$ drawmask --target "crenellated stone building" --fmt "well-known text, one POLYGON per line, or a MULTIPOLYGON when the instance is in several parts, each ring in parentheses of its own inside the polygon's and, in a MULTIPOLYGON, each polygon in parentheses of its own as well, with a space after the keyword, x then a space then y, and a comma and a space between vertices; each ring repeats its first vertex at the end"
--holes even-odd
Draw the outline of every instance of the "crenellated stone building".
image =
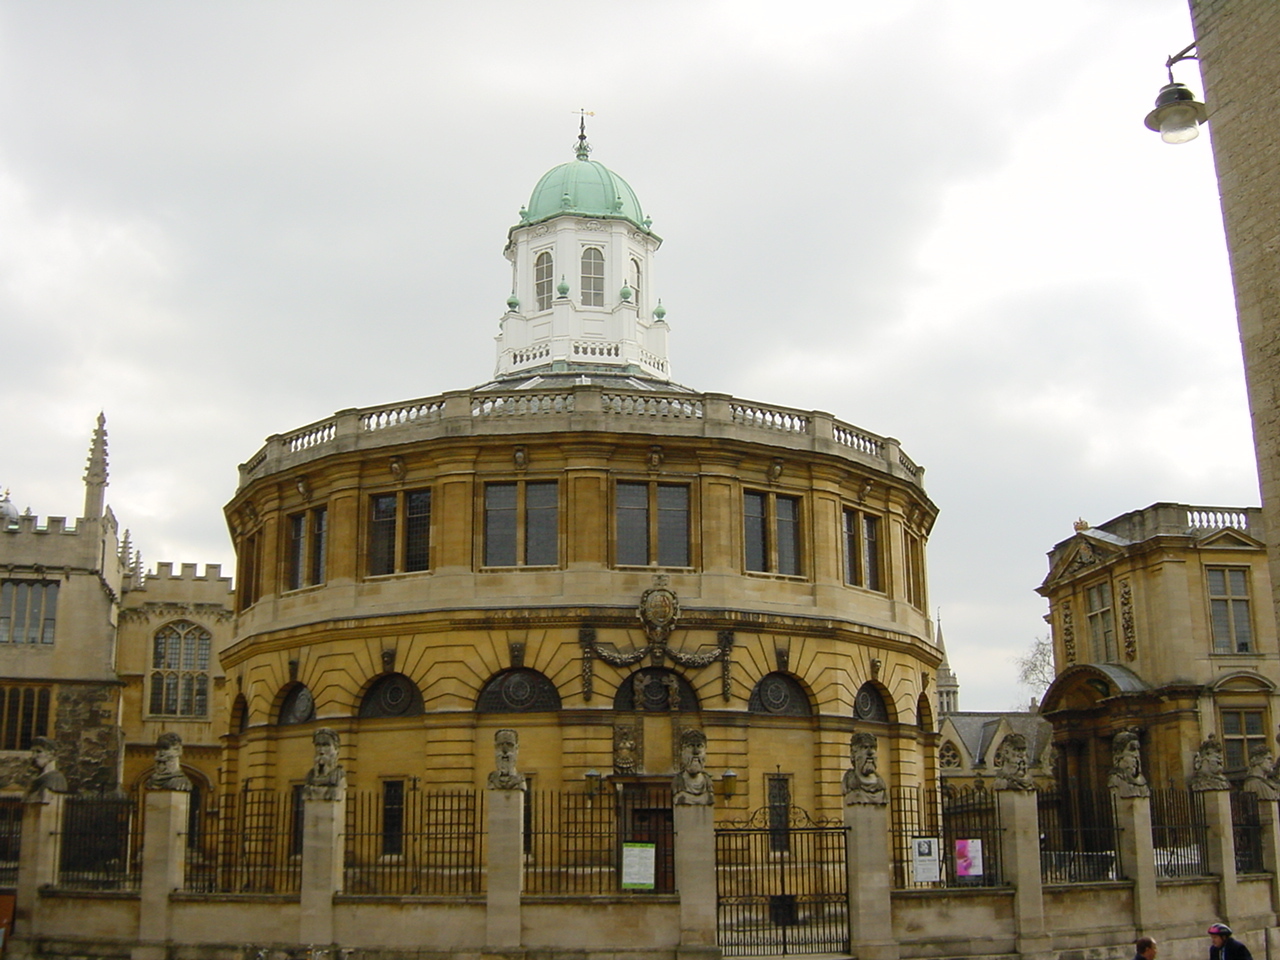
POLYGON ((1251 746, 1272 745, 1279 717, 1276 700, 1280 658, 1260 509, 1159 503, 1092 527, 1080 520, 1072 537, 1057 544, 1049 554, 1050 572, 1039 591, 1049 602, 1057 677, 1043 699, 1041 714, 1053 724, 1060 776, 1081 783, 1102 785, 1111 762, 1111 737, 1134 725, 1143 729, 1144 770, 1155 785, 1182 784, 1192 774, 1191 760, 1202 741, 1213 733, 1223 742, 1228 776, 1243 779, 1251 746))
POLYGON ((225 509, 239 559, 236 640, 223 656, 231 718, 225 773, 228 790, 245 780, 284 789, 306 773, 316 724, 339 730, 345 766, 355 788, 423 782, 439 787, 483 785, 495 728, 519 726, 523 766, 537 786, 557 787, 600 775, 627 789, 670 777, 679 732, 692 725, 707 733, 712 770, 736 773, 734 807, 751 811, 771 801, 833 811, 851 730, 877 731, 890 781, 910 785, 935 778, 935 674, 941 658, 926 611, 925 545, 936 514, 918 467, 896 442, 817 411, 805 411, 694 391, 670 380, 666 321, 652 270, 659 239, 626 181, 589 156, 584 135, 573 159, 542 176, 507 241, 514 285, 499 326, 496 379, 472 389, 354 410, 273 437, 241 467, 240 488, 225 509))
POLYGON ((105 419, 101 414, 94 430, 86 474, 84 514, 69 526, 64 517, 18 513, 7 493, 0 503, 0 756, 0 789, 19 790, 30 776, 27 753, 33 736, 47 736, 57 743, 58 762, 73 792, 106 793, 134 789, 152 765, 156 738, 161 730, 176 730, 188 743, 185 759, 200 794, 216 783, 220 755, 219 734, 226 728, 217 651, 230 640, 233 609, 231 581, 213 564, 201 574, 189 563, 175 576, 171 564, 162 563, 148 576, 105 500, 108 470, 105 419))

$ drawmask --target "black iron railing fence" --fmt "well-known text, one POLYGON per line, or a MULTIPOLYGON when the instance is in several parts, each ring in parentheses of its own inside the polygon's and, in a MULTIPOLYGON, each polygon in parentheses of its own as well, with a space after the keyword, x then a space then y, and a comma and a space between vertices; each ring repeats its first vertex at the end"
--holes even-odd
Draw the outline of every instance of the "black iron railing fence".
POLYGON ((1204 876, 1209 874, 1208 841, 1208 829, 1205 814, 1203 793, 1177 787, 1152 790, 1150 801, 1152 836, 1157 876, 1170 877, 1204 876))
POLYGON ((1119 835, 1114 800, 1109 790, 1066 789, 1038 792, 1038 814, 1040 835, 1042 880, 1046 883, 1065 883, 1116 880, 1121 877, 1118 853, 1119 835))
POLYGON ((674 870, 671 795, 669 786, 620 784, 608 785, 595 796, 589 792, 531 791, 526 798, 525 872, 525 892, 551 894, 606 894, 623 892, 622 877, 624 843, 654 844, 653 888, 626 892, 670 892, 674 890, 674 870))
POLYGON ((1237 873, 1260 873, 1265 871, 1263 855, 1262 823, 1260 813, 1258 796, 1253 793, 1232 791, 1231 796, 1231 804, 1235 857, 1237 873))
POLYGON ((57 835, 58 876, 57 885, 61 889, 133 891, 140 887, 144 805, 138 798, 68 796, 64 803, 61 825, 57 835))
POLYGON ((798 807, 762 807, 749 819, 720 821, 715 828, 718 944, 726 957, 848 952, 849 948, 846 831, 840 821, 815 820, 798 807))
POLYGON ((186 859, 184 890, 195 892, 286 894, 296 893, 300 890, 302 815, 299 791, 245 790, 220 797, 215 827, 205 831, 198 841, 183 843, 186 859))
POLYGON ((390 792, 385 790, 350 792, 347 798, 344 868, 344 892, 348 894, 453 895, 478 894, 484 892, 485 841, 484 792, 475 790, 431 792, 412 788, 390 792))
POLYGON ((921 786, 894 788, 890 793, 893 882, 897 889, 944 887, 995 886, 1003 883, 1001 860, 1002 835, 996 794, 981 787, 942 791, 921 786), (937 863, 937 880, 930 879, 929 863, 937 863))
POLYGON ((0 890, 12 890, 16 888, 23 813, 23 803, 20 797, 0 797, 0 890))

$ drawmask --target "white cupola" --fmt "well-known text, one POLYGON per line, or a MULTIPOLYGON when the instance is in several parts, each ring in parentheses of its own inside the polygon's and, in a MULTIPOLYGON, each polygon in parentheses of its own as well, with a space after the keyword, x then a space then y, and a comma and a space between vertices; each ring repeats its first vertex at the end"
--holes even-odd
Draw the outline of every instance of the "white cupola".
POLYGON ((544 373, 606 373, 669 381, 665 311, 654 295, 653 255, 660 243, 629 184, 602 164, 591 159, 584 127, 579 134, 575 160, 554 167, 538 181, 517 225, 511 228, 504 253, 513 266, 512 290, 497 338, 497 378, 544 373))

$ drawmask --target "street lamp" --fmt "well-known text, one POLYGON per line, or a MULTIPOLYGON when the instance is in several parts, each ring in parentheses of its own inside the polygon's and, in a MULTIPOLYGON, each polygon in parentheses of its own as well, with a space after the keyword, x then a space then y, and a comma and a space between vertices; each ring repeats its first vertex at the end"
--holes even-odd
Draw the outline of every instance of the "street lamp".
POLYGON ((1207 120, 1206 108, 1184 84, 1174 81, 1172 71, 1173 64, 1188 59, 1199 59, 1191 52, 1197 45, 1192 43, 1178 53, 1170 56, 1166 62, 1169 82, 1161 88, 1155 102, 1155 108, 1144 118, 1147 128, 1160 133, 1164 142, 1175 144, 1187 142, 1198 137, 1198 124, 1203 123, 1207 120))

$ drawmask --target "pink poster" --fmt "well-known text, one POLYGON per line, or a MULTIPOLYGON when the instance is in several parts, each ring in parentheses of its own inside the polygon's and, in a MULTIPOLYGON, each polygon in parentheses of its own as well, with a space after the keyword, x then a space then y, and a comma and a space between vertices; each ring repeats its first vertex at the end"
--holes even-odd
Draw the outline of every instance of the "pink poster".
POLYGON ((956 839, 955 847, 956 877, 978 877, 983 876, 982 839, 956 839))

